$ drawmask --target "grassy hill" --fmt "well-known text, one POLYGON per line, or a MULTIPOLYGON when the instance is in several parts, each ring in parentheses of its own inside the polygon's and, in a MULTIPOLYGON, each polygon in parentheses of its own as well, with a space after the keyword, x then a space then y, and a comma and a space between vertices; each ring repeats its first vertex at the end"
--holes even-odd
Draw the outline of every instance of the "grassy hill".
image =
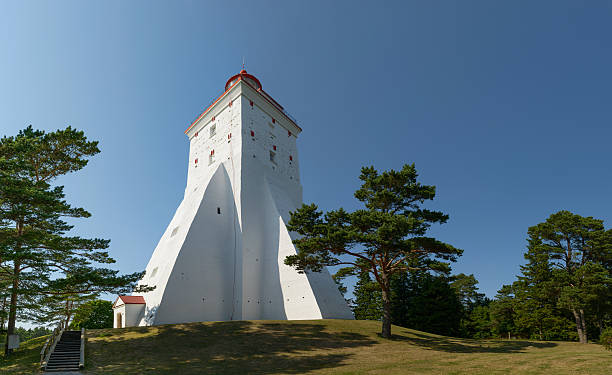
MULTIPOLYGON (((577 343, 494 340, 475 340, 450 338, 393 326, 394 340, 386 340, 379 337, 380 322, 367 321, 321 320, 317 321, 253 321, 197 323, 148 327, 88 331, 88 342, 86 356, 86 374, 120 373, 125 374, 300 374, 489 374, 612 374, 612 353, 595 344, 581 345, 577 343)), ((22 358, 29 358, 30 367, 34 357, 24 354, 29 350, 37 354, 44 340, 40 341, 38 348, 21 350, 22 358)), ((6 362, 0 362, 0 373, 4 374, 11 369, 6 362)))
POLYGON ((40 361, 40 352, 48 336, 43 336, 28 341, 22 342, 19 349, 8 359, 3 356, 4 350, 4 344, 0 345, 0 374, 29 374, 37 372, 40 361))

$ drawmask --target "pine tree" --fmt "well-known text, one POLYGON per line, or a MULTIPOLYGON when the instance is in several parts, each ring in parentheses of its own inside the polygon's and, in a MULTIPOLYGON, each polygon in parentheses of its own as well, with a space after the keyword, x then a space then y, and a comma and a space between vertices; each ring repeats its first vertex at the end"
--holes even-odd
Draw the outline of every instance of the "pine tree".
POLYGON ((349 213, 342 208, 323 214, 315 204, 304 205, 293 213, 287 227, 302 236, 294 241, 298 254, 285 258, 285 263, 294 267, 300 272, 321 270, 323 266, 348 265, 354 268, 356 272, 369 272, 380 287, 382 303, 382 337, 391 338, 391 279, 395 274, 410 271, 410 264, 420 264, 419 269, 436 269, 447 268, 446 261, 453 261, 462 254, 462 250, 424 235, 433 223, 445 223, 449 217, 441 212, 428 210, 421 207, 425 200, 432 200, 435 196, 435 187, 420 184, 417 180, 418 175, 414 165, 406 165, 399 171, 392 170, 379 173, 372 167, 362 167, 360 178, 363 185, 355 192, 355 196, 366 208, 349 213))
POLYGON ((517 330, 515 321, 516 319, 514 292, 511 285, 504 285, 497 293, 494 300, 490 303, 490 316, 492 333, 497 335, 502 338, 507 337, 508 339, 517 334, 517 330))
POLYGON ((392 283, 392 315, 393 323, 405 327, 438 334, 455 336, 459 335, 459 329, 462 316, 462 307, 459 299, 450 284, 448 275, 444 273, 436 275, 420 270, 416 270, 407 273, 394 275, 392 283))
MULTIPOLYGON (((18 310, 35 306, 34 301, 44 295, 55 295, 66 291, 58 287, 77 281, 76 286, 84 285, 94 289, 102 285, 102 289, 116 281, 107 279, 114 271, 94 267, 98 264, 109 264, 115 261, 104 251, 108 246, 109 240, 95 238, 89 239, 65 234, 73 228, 65 219, 86 218, 92 216, 85 209, 73 207, 66 202, 63 186, 53 186, 52 182, 58 177, 81 169, 87 165, 89 158, 99 153, 98 142, 88 141, 83 132, 70 128, 48 133, 34 129, 30 126, 13 137, 3 137, 0 141, 0 266, 0 280, 9 284, 9 297, 7 334, 14 334, 18 310)), ((121 276, 121 287, 132 287, 144 273, 121 276)), ((10 353, 7 342, 5 353, 10 353)), ((82 291, 72 290, 76 294, 82 291)))
POLYGON ((587 343, 587 318, 594 303, 608 293, 612 284, 610 272, 606 267, 612 260, 612 236, 604 229, 603 221, 588 217, 583 217, 567 211, 561 211, 550 216, 545 222, 529 228, 529 245, 526 259, 544 259, 549 262, 551 270, 551 284, 558 294, 558 306, 572 313, 576 324, 576 329, 580 343, 587 343))
POLYGON ((380 289, 378 284, 371 279, 369 272, 363 271, 359 273, 357 282, 355 287, 354 294, 355 298, 353 308, 355 319, 362 320, 382 320, 382 302, 380 289))

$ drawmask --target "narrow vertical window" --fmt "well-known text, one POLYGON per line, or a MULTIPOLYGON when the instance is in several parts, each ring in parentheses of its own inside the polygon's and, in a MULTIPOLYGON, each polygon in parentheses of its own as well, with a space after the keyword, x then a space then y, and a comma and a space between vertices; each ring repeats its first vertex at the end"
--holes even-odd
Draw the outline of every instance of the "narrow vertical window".
POLYGON ((216 124, 212 124, 210 128, 210 137, 213 137, 216 133, 216 124))

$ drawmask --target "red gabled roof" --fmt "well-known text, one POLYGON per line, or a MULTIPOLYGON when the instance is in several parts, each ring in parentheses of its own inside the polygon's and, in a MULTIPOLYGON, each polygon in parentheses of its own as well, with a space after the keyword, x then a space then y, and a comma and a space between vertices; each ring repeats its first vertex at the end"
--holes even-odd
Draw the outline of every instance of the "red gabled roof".
POLYGON ((113 303, 113 307, 117 305, 117 303, 121 298, 121 301, 125 304, 146 304, 144 297, 140 296, 118 296, 118 297, 114 304, 113 303))

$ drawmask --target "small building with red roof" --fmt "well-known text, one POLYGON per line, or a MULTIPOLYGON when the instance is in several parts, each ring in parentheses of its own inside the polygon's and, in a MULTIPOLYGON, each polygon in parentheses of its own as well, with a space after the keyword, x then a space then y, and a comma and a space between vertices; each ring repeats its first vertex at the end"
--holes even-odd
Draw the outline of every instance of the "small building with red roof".
POLYGON ((146 303, 144 297, 140 296, 131 296, 119 295, 113 305, 114 317, 114 328, 121 328, 134 326, 138 326, 144 314, 146 303))

